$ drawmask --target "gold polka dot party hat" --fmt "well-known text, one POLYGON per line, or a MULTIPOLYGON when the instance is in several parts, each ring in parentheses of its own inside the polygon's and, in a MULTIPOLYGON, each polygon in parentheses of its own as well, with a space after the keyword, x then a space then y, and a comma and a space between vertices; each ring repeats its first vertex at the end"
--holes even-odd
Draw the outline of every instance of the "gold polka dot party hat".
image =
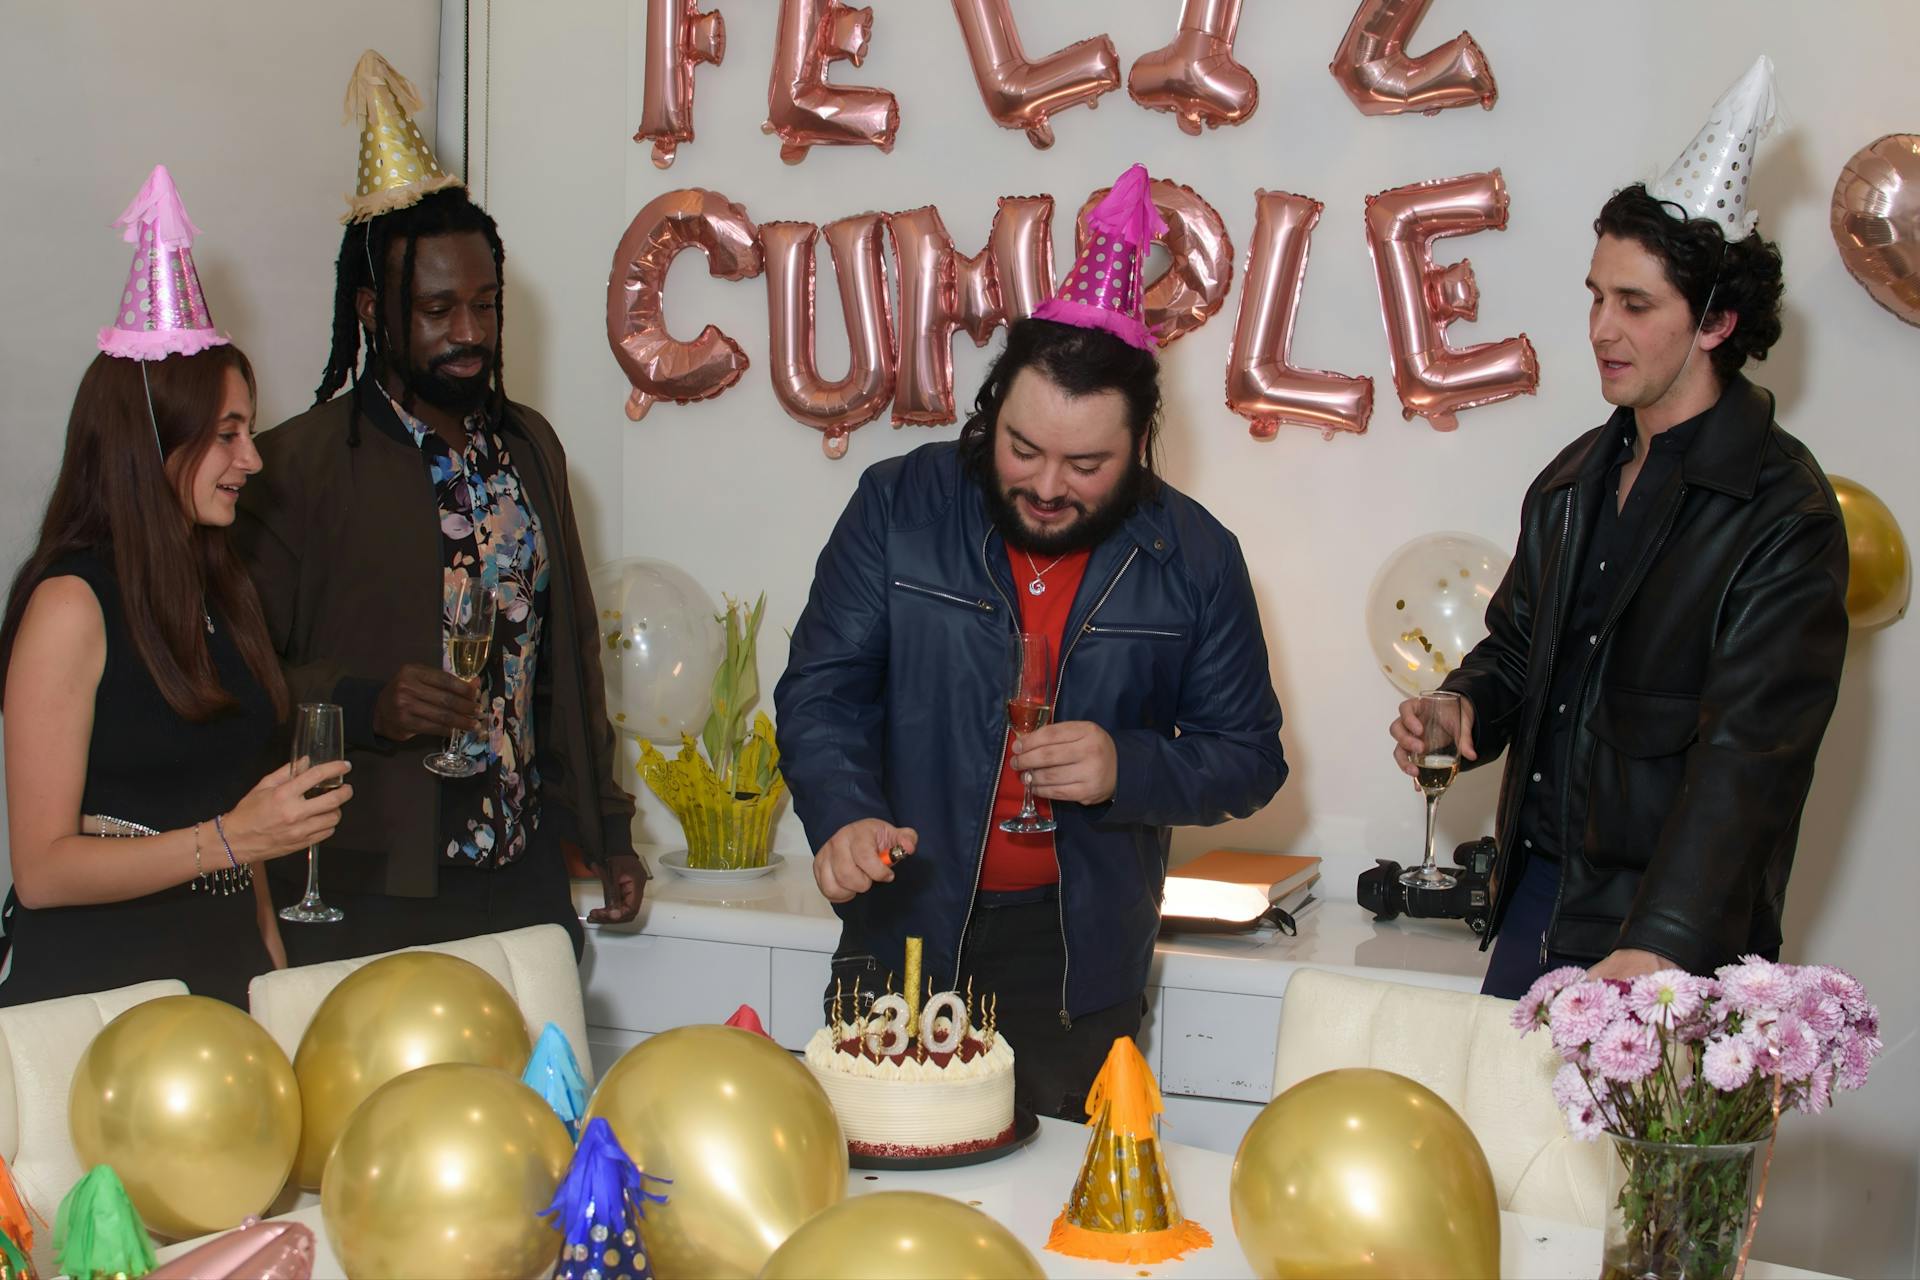
POLYGON ((357 62, 345 96, 345 120, 362 122, 355 194, 348 198, 349 212, 341 218, 345 223, 362 222, 381 214, 413 205, 426 194, 462 184, 459 179, 443 170, 412 117, 425 105, 414 86, 377 52, 369 48, 357 62))
POLYGON ((1094 1130, 1068 1202, 1054 1222, 1046 1248, 1064 1255, 1133 1265, 1157 1263, 1181 1258, 1190 1251, 1212 1247, 1212 1236, 1203 1226, 1182 1217, 1152 1122, 1165 1109, 1150 1068, 1131 1037, 1116 1038, 1088 1096, 1089 1126, 1094 1130))

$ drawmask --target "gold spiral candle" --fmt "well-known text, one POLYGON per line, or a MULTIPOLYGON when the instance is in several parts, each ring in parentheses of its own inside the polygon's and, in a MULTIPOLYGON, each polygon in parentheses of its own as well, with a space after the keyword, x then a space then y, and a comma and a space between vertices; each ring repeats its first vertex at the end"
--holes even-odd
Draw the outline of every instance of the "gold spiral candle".
POLYGON ((919 1036, 919 1018, 921 1006, 922 938, 910 935, 905 941, 904 995, 907 1005, 907 1035, 911 1040, 919 1036))

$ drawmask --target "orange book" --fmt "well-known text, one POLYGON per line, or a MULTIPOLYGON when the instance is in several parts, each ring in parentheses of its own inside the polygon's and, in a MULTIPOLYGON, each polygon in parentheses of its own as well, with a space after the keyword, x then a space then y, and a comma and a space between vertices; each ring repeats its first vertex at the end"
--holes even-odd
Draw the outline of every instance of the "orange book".
POLYGON ((1172 870, 1172 875, 1188 879, 1252 885, 1261 888, 1271 901, 1280 899, 1318 877, 1321 861, 1320 857, 1225 849, 1214 849, 1172 870))

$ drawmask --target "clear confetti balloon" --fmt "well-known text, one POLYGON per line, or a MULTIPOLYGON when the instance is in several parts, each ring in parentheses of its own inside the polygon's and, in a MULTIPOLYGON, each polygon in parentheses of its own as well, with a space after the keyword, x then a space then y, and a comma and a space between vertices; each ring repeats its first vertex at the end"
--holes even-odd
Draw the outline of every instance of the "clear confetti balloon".
POLYGON ((599 623, 600 648, 610 719, 617 732, 639 739, 677 743, 682 733, 698 735, 709 714, 712 681, 724 655, 725 641, 714 602, 703 587, 680 567, 654 559, 628 558, 601 565, 589 576, 599 623))
POLYGON ((1487 605, 1505 575, 1510 557, 1491 542, 1473 534, 1445 532, 1418 537, 1396 550, 1381 567, 1369 589, 1365 609, 1366 630, 1376 662, 1396 689, 1409 696, 1434 690, 1487 633, 1484 617, 1487 605))

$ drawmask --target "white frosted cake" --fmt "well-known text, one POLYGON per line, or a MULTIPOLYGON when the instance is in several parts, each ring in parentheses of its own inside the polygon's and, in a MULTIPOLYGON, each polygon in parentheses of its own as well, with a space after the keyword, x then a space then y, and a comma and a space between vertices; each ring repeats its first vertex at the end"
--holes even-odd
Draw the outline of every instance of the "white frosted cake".
POLYGON ((908 1158, 960 1154, 1001 1145, 1014 1137, 1014 1055, 1010 1045, 993 1031, 971 1025, 970 1011, 956 993, 946 993, 929 1001, 916 1035, 907 1035, 906 1002, 898 994, 879 997, 865 1017, 821 1028, 812 1037, 804 1054, 807 1066, 832 1103, 853 1154, 881 1157, 908 1158))

